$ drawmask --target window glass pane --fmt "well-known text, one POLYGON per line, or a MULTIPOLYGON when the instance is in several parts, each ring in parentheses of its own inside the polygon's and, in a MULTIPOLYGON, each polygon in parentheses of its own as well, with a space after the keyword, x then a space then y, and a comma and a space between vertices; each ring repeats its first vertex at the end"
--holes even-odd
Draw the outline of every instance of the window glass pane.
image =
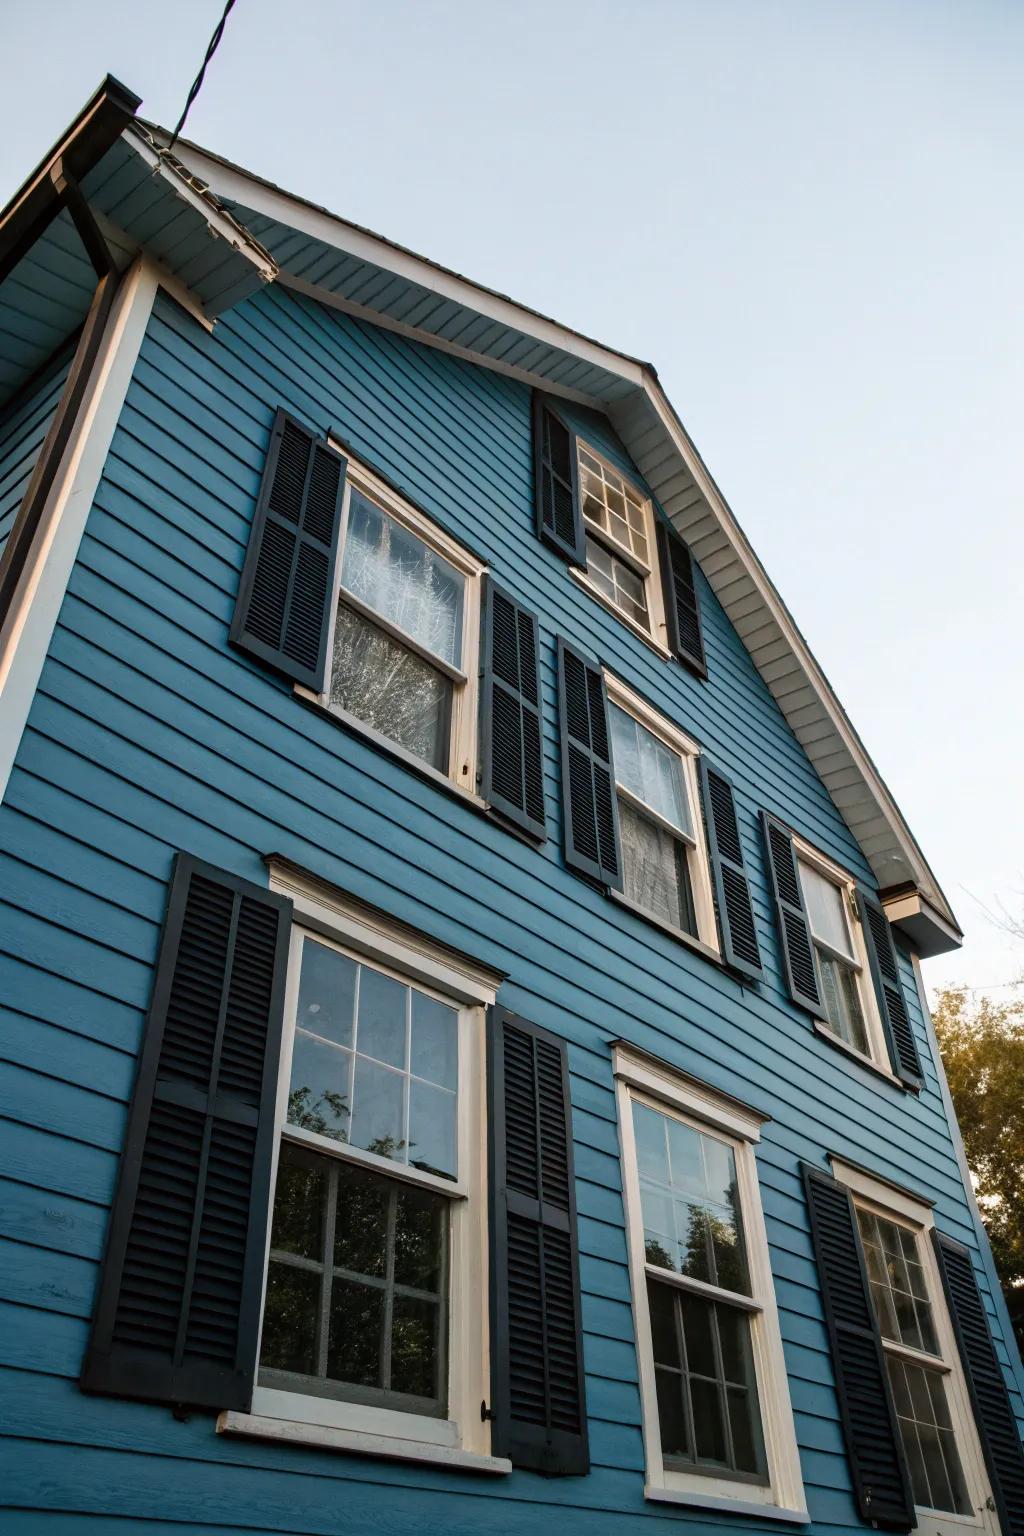
POLYGON ((886 1361, 900 1428, 910 1470, 915 1504, 920 1507, 959 1514, 969 1514, 971 1510, 941 1374, 892 1355, 887 1355, 886 1361))
POLYGON ((720 1140, 635 1101, 633 1106, 647 1262, 744 1294, 751 1291, 742 1230, 733 1149, 720 1140), (664 1139, 659 1147, 656 1122, 660 1122, 664 1139))
POLYGON ((623 859, 624 895, 646 911, 686 933, 696 937, 696 924, 686 847, 663 828, 635 809, 631 803, 618 796, 620 837, 623 859))
POLYGON ((613 704, 609 709, 616 779, 622 786, 686 836, 693 837, 692 820, 679 756, 624 710, 613 704))
POLYGON ((350 1135, 352 1145, 398 1161, 406 1161, 407 1143, 404 1125, 405 1075, 380 1065, 369 1058, 358 1056, 355 1063, 353 1094, 354 1101, 350 1135))
POLYGON ((685 1379, 681 1374, 656 1368, 655 1374, 662 1457, 692 1461, 692 1451, 686 1421, 683 1396, 685 1379))
POLYGON ((439 1326, 439 1308, 438 1303, 400 1294, 394 1296, 391 1347, 391 1390, 431 1399, 439 1395, 437 1378, 438 1364, 437 1338, 439 1326))
POLYGON ((931 1305, 928 1299, 923 1269, 919 1262, 914 1235, 890 1220, 858 1208, 858 1221, 871 1283, 872 1298, 882 1338, 936 1355, 938 1350, 931 1305))
POLYGON ((591 453, 580 446, 579 453, 580 485, 583 514, 588 521, 608 532, 625 548, 646 564, 649 559, 643 505, 638 493, 622 476, 591 453))
POLYGON ((756 1396, 753 1391, 730 1387, 726 1390, 735 1469, 751 1474, 762 1473, 764 1466, 764 1455, 762 1442, 760 1417, 756 1396))
POLYGON ((442 772, 447 772, 453 682, 427 661, 345 604, 339 603, 335 628, 329 701, 442 772))
POLYGON ((351 1046, 352 1041, 356 962, 335 950, 306 936, 303 940, 297 1022, 300 1026, 340 1045, 351 1046))
POLYGON ((412 1005, 411 1070, 414 1075, 444 1087, 454 1089, 456 1085, 457 1067, 457 1011, 449 1006, 424 994, 413 991, 412 1005))
POLYGON ((352 490, 340 580, 344 588, 426 648, 456 667, 461 665, 461 638, 464 579, 449 563, 360 494, 352 490))
POLYGON ((349 1137, 351 1092, 351 1053, 297 1028, 293 1043, 287 1116, 289 1123, 345 1143, 349 1137))
POLYGON ((457 1154, 456 1097, 454 1093, 414 1078, 410 1082, 409 1136, 409 1162, 414 1166, 452 1178, 456 1175, 457 1154))
POLYGON ((383 1287, 372 1287, 334 1276, 332 1287, 327 1356, 327 1377, 335 1381, 354 1385, 382 1387, 382 1331, 384 1315, 385 1292, 383 1287))
POLYGON ((284 1142, 282 1146, 276 1190, 261 1366, 266 1373, 285 1372, 307 1378, 314 1391, 373 1402, 415 1397, 431 1408, 444 1405, 440 1366, 445 1354, 448 1202, 443 1196, 284 1142))
POLYGON ((407 1022, 406 1013, 409 989, 403 983, 363 965, 360 969, 357 1048, 360 1054, 369 1056, 380 1062, 399 1067, 405 1067, 407 1022))
POLYGON ((277 1263, 272 1260, 269 1264, 261 1346, 261 1361, 264 1366, 275 1370, 312 1375, 315 1371, 315 1363, 321 1274, 277 1263))
POLYGON ((816 947, 815 952, 822 1000, 827 1016, 828 1027, 838 1036, 863 1054, 870 1055, 870 1050, 860 997, 857 972, 844 962, 816 947))
POLYGON ((646 629, 650 627, 646 602, 645 581, 623 561, 619 559, 597 540, 588 536, 586 542, 588 574, 597 587, 619 609, 646 629))
POLYGON ((690 1373, 714 1378, 718 1375, 713 1324, 714 1304, 687 1292, 679 1292, 678 1303, 682 1314, 687 1368, 690 1373))
POLYGON ((853 960, 854 956, 844 905, 844 894, 837 885, 825 877, 816 869, 798 860, 800 879, 812 934, 833 949, 853 960))

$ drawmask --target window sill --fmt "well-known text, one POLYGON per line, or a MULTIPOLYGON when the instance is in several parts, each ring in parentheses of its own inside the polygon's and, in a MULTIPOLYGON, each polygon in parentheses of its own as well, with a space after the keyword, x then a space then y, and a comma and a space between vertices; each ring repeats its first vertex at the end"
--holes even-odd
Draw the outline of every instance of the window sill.
POLYGON ((889 1070, 845 1042, 818 1019, 812 1019, 813 1027, 818 1035, 859 1065, 887 1082, 902 1092, 913 1091, 889 1070))
POLYGON ((433 1465, 443 1469, 498 1475, 509 1474, 512 1469, 511 1462, 505 1458, 470 1452, 458 1448, 354 1430, 225 1410, 217 1418, 217 1433, 230 1436, 269 1440, 387 1459, 433 1465))
POLYGON ((615 889, 607 892, 617 903, 660 930, 692 951, 701 955, 722 969, 727 970, 719 951, 698 938, 692 936, 661 918, 615 889))
POLYGON ((674 660, 673 653, 640 624, 611 602, 582 569, 570 566, 570 575, 576 582, 597 599, 605 609, 665 660, 674 660))
POLYGON ((645 1485, 644 1496, 647 1501, 689 1506, 703 1509, 724 1511, 736 1516, 758 1516, 770 1519, 805 1525, 811 1522, 806 1509, 791 1509, 744 1499, 702 1494, 698 1492, 645 1485))

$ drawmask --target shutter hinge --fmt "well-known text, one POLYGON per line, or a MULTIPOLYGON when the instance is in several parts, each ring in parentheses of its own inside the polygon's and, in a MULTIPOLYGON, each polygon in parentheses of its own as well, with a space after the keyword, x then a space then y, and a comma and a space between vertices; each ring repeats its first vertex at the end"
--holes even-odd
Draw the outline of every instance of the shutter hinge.
POLYGON ((488 1407, 486 1400, 482 1400, 480 1409, 481 1419, 482 1422, 493 1422, 496 1416, 492 1408, 488 1407))

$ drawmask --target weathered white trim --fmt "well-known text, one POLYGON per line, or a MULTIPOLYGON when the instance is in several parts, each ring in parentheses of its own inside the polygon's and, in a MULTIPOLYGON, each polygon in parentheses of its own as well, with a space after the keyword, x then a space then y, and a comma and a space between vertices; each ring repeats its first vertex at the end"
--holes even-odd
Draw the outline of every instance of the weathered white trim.
POLYGON ((509 1459, 471 1452, 459 1448, 359 1431, 229 1411, 221 1413, 217 1420, 217 1432, 231 1436, 274 1440, 388 1459, 433 1464, 443 1469, 507 1475, 513 1470, 509 1459))
POLYGON ((146 330, 159 284, 158 267, 141 256, 123 277, 112 306, 85 398, 49 495, 21 582, 0 635, 0 800, 3 799, 88 518, 146 330))

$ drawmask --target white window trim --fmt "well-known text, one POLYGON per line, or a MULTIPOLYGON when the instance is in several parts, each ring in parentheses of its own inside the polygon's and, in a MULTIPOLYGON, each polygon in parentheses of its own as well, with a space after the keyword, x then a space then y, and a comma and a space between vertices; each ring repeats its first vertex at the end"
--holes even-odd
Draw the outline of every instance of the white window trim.
POLYGON ((972 1517, 920 1509, 916 1528, 932 1536, 965 1536, 972 1531, 981 1531, 990 1536, 999 1536, 999 1522, 991 1503, 991 1491, 981 1445, 975 1424, 967 1385, 930 1236, 935 1221, 931 1206, 911 1193, 878 1178, 835 1155, 829 1155, 833 1176, 851 1191, 856 1207, 863 1207, 914 1232, 918 1254, 924 1272, 940 1354, 939 1358, 882 1341, 883 1351, 937 1369, 940 1361, 968 1494, 977 1513, 972 1517))
POLYGON ((612 613, 665 658, 671 658, 658 551, 656 518, 651 497, 632 476, 627 475, 582 436, 578 436, 574 445, 579 473, 579 451, 581 447, 615 475, 629 484, 642 504, 649 559, 646 564, 619 543, 610 532, 605 532, 587 520, 582 511, 582 492, 580 514, 585 533, 594 538, 637 574, 643 581, 650 624, 650 630, 616 605, 595 583, 586 569, 571 568, 571 575, 612 613))
POLYGON ((712 878, 703 824, 702 806, 698 777, 699 746, 690 736, 663 716, 611 672, 604 670, 604 676, 609 703, 621 708, 680 758, 694 831, 693 843, 668 826, 693 851, 693 859, 689 860, 694 906, 698 930, 696 939, 633 902, 623 898, 625 904, 687 942, 693 942, 716 958, 720 957, 719 939, 714 907, 712 878))
MULTIPOLYGON (((285 1031, 280 1068, 271 1189, 275 1188, 279 1146, 286 1129, 287 1100, 299 981, 299 962, 304 936, 334 945, 406 981, 432 989, 459 1006, 459 1183, 396 1165, 371 1153, 357 1154, 354 1160, 417 1183, 443 1189, 451 1201, 447 1419, 323 1398, 257 1385, 251 1414, 222 1413, 218 1422, 220 1432, 298 1441, 373 1454, 495 1472, 511 1471, 510 1462, 491 1455, 490 1426, 481 1419, 480 1404, 489 1396, 488 1237, 487 1225, 484 1009, 494 1002, 499 977, 485 968, 476 969, 426 937, 411 937, 405 929, 284 864, 270 860, 270 888, 291 897, 295 905, 285 1003, 285 1031)), ((312 1132, 296 1139, 323 1145, 312 1132)), ((263 1272, 270 1256, 269 1229, 263 1272)))
MULTIPOLYGON (((346 456, 347 466, 329 617, 325 687, 321 694, 297 683, 294 692, 322 708, 387 751, 425 773, 459 789, 477 803, 483 804, 476 792, 478 737, 478 691, 482 577, 488 568, 366 466, 353 457, 343 445, 329 437, 330 445, 346 456), (341 575, 352 491, 356 490, 453 566, 464 578, 461 649, 458 665, 453 667, 424 651, 422 655, 453 681, 448 767, 444 773, 330 700, 334 636, 341 586, 341 575)), ((402 643, 408 644, 408 638, 346 593, 345 601, 402 643)))
POLYGON ((617 1096, 634 1320, 641 1390, 646 1469, 645 1499, 804 1522, 808 1520, 754 1154, 763 1118, 757 1112, 688 1079, 627 1046, 617 1045, 612 1053, 617 1096), (661 1452, 652 1340, 647 1298, 642 1216, 632 1110, 632 1101, 651 1101, 653 1106, 728 1141, 734 1152, 754 1305, 751 1335, 769 1478, 768 1487, 666 1469, 661 1452))
MULTIPOLYGON (((904 1086, 892 1071, 888 1044, 880 1015, 871 972, 866 942, 856 902, 856 881, 847 871, 795 834, 793 844, 796 858, 817 870, 823 877, 839 887, 842 895, 845 915, 858 970, 857 985, 870 1051, 866 1054, 840 1036, 826 1022, 815 1020, 817 1031, 856 1060, 878 1072, 899 1087, 904 1086)), ((813 948, 816 944, 808 919, 808 935, 813 948)))

